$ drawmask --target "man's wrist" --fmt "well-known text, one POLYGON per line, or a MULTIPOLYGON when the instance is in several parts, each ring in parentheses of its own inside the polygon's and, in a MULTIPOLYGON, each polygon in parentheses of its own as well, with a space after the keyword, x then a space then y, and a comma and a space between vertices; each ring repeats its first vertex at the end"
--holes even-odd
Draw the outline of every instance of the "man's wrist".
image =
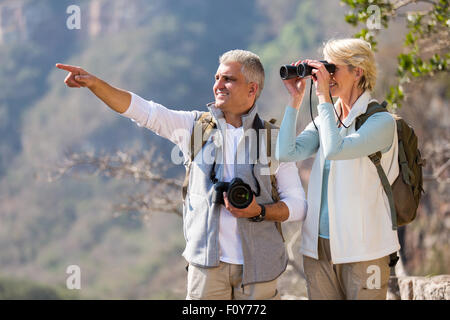
POLYGON ((265 206, 260 204, 257 205, 259 205, 261 209, 260 213, 256 216, 250 218, 248 219, 254 222, 260 222, 264 220, 265 218, 266 213, 265 210, 265 206))
POLYGON ((93 78, 92 84, 86 87, 89 89, 92 91, 93 91, 97 90, 99 85, 102 80, 94 76, 92 76, 93 78))

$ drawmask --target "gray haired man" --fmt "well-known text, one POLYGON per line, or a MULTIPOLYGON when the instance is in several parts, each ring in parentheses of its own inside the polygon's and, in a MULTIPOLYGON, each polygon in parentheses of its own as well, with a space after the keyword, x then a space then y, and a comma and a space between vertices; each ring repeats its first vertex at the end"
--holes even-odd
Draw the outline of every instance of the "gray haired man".
POLYGON ((260 144, 262 150, 266 150, 265 138, 258 143, 256 134, 247 134, 254 129, 254 121, 258 119, 256 102, 264 86, 264 70, 258 56, 248 51, 234 50, 225 53, 220 58, 213 88, 215 102, 207 107, 218 131, 204 143, 202 151, 210 150, 214 161, 205 161, 205 154, 200 152, 190 161, 192 154, 190 139, 196 123, 203 113, 199 111, 174 111, 154 102, 145 100, 134 93, 115 88, 79 67, 57 64, 58 68, 68 71, 65 83, 70 87, 86 87, 115 111, 175 143, 181 150, 190 170, 188 186, 183 209, 183 226, 186 244, 183 255, 189 264, 188 270, 187 299, 279 299, 276 281, 287 266, 287 256, 282 237, 274 222, 304 220, 306 213, 306 203, 305 196, 295 164, 271 162, 270 166, 273 171, 280 200, 274 202, 272 195, 272 184, 269 173, 263 174, 268 165, 255 160, 251 151, 256 144, 260 144), (237 208, 230 204, 227 193, 223 192, 223 204, 213 200, 216 181, 229 182, 236 177, 240 178, 256 192, 250 204, 244 208, 237 208), (181 130, 187 134, 173 134, 181 130), (237 161, 238 157, 247 161, 237 161))

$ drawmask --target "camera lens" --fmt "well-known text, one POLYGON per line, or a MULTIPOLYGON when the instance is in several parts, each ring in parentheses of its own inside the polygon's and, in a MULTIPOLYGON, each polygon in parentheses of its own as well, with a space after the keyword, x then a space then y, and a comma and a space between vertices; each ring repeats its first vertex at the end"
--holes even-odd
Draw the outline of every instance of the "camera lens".
POLYGON ((231 187, 227 194, 228 194, 228 198, 230 202, 234 207, 239 208, 245 208, 249 206, 253 199, 253 192, 249 188, 244 185, 236 185, 232 187, 231 187))

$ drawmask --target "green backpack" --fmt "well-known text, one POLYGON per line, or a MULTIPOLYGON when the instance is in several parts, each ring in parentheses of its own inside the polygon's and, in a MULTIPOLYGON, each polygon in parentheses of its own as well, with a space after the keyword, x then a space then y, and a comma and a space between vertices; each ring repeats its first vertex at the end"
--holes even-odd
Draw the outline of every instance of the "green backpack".
MULTIPOLYGON (((397 125, 399 175, 391 186, 380 163, 382 155, 380 151, 368 156, 376 167, 385 192, 389 201, 392 223, 392 229, 397 231, 397 226, 402 226, 407 224, 415 219, 421 196, 423 192, 423 181, 422 168, 425 164, 425 160, 421 156, 420 150, 418 148, 418 139, 413 130, 400 116, 392 113, 397 125)), ((378 112, 389 112, 386 108, 387 104, 385 100, 381 105, 374 101, 368 105, 367 111, 356 119, 356 130, 358 130, 369 117, 378 112)))
MULTIPOLYGON (((203 112, 195 122, 194 125, 190 140, 190 161, 187 166, 186 173, 182 188, 182 198, 185 199, 187 192, 191 167, 194 158, 203 147, 211 135, 213 131, 217 126, 210 112, 203 112), (202 143, 195 143, 194 135, 197 131, 201 129, 202 143)), ((253 128, 257 130, 263 129, 267 130, 266 135, 266 145, 267 155, 270 159, 271 153, 271 129, 276 128, 274 124, 276 120, 272 118, 269 122, 261 120, 256 114, 253 128)), ((272 198, 275 203, 280 200, 279 194, 277 189, 276 178, 274 174, 271 174, 270 177, 272 189, 272 198)), ((281 222, 275 222, 276 227, 284 241, 285 241, 282 231, 281 222)), ((258 155, 259 153, 259 134, 257 134, 258 140, 258 155)), ((269 166, 270 168, 270 161, 269 166)))

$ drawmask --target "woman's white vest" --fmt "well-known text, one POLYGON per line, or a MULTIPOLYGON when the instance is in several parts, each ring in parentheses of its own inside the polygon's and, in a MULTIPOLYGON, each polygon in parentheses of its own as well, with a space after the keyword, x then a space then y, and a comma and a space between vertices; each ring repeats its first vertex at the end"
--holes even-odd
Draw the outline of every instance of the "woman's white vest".
MULTIPOLYGON (((383 257, 400 249, 397 232, 392 229, 392 225, 388 200, 384 191, 375 166, 368 157, 364 157, 348 160, 330 160, 330 168, 328 186, 329 231, 332 262, 336 264, 371 260, 383 257)), ((302 240, 300 252, 307 256, 318 259, 318 237, 323 168, 325 159, 322 147, 320 145, 313 164, 308 187, 308 212, 302 228, 302 240)), ((340 135, 344 137, 355 132, 355 121, 358 116, 366 112, 367 106, 371 99, 370 95, 367 91, 356 102, 344 122, 345 126, 340 129, 340 135)), ((382 154, 381 163, 391 185, 398 175, 399 171, 397 158, 398 154, 397 132, 395 128, 394 140, 388 152, 382 154)), ((320 117, 316 117, 315 122, 320 128, 320 117)))

